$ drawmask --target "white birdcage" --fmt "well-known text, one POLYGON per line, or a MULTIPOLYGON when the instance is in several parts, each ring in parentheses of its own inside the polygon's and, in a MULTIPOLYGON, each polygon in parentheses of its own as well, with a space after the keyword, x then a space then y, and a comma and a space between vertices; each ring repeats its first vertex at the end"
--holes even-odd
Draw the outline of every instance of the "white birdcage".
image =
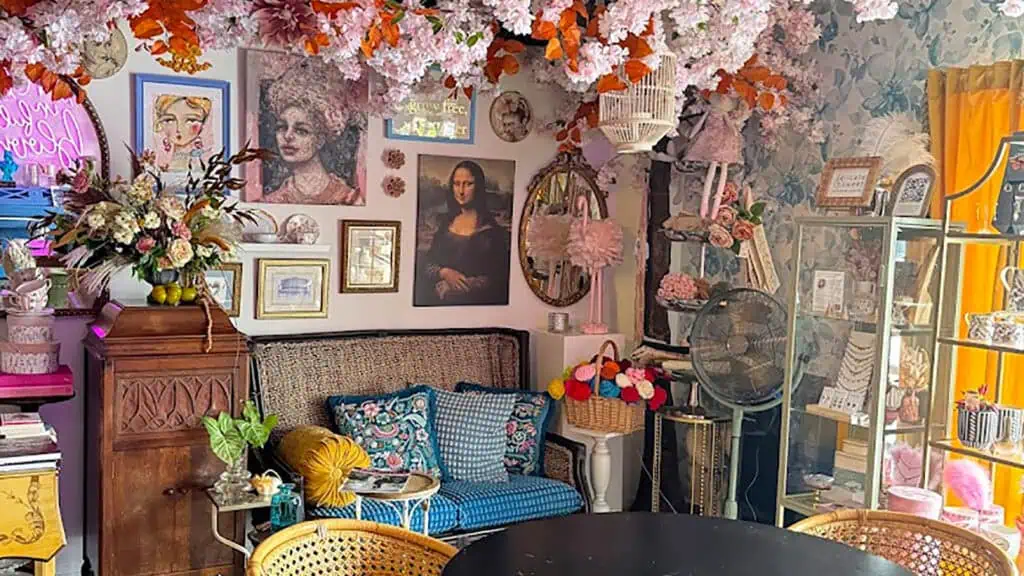
POLYGON ((623 91, 603 93, 599 98, 599 127, 615 147, 618 153, 633 153, 650 151, 656 143, 676 125, 675 100, 676 56, 670 53, 666 53, 661 56, 660 66, 623 91))

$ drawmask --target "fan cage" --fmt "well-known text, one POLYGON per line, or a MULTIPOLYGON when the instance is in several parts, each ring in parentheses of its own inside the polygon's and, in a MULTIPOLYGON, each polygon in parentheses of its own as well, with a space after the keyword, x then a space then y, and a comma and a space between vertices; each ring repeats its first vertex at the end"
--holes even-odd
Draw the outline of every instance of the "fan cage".
POLYGON ((660 66, 623 91, 604 93, 599 96, 599 127, 619 153, 633 153, 650 151, 657 142, 676 126, 675 99, 676 57, 669 53, 661 56, 660 66))

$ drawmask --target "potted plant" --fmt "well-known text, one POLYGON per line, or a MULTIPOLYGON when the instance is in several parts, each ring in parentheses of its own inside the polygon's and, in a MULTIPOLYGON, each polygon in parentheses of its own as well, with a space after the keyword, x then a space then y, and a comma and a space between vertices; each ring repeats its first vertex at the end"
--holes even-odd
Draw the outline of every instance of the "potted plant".
POLYGON ((278 417, 273 414, 261 419, 254 402, 247 400, 243 407, 241 418, 233 418, 229 412, 222 412, 215 418, 206 415, 201 420, 209 435, 211 451, 228 466, 213 487, 222 494, 238 494, 248 489, 250 474, 245 466, 245 458, 248 447, 261 448, 266 444, 271 431, 277 423, 278 417))
POLYGON ((983 386, 979 390, 966 392, 964 398, 957 402, 957 433, 959 441, 965 446, 985 450, 990 449, 995 442, 998 424, 998 408, 984 397, 987 386, 983 386))

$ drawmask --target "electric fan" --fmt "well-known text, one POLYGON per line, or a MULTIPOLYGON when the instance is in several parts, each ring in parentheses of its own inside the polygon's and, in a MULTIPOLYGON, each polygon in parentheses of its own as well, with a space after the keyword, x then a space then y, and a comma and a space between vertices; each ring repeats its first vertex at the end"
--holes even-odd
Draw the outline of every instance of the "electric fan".
POLYGON ((743 414, 771 409, 782 402, 786 338, 786 312, 780 303, 765 292, 740 287, 714 296, 699 311, 693 323, 690 338, 690 354, 695 373, 702 389, 716 400, 732 409, 731 449, 727 499, 724 510, 725 518, 737 519, 737 486, 743 414))

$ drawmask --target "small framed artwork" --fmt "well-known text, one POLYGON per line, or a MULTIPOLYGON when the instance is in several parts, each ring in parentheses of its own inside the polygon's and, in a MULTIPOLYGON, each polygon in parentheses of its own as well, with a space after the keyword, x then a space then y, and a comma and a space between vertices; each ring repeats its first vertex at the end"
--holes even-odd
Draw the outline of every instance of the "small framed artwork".
POLYGON ((134 147, 137 154, 149 149, 155 153, 157 166, 163 170, 168 184, 183 185, 190 170, 200 171, 200 162, 206 162, 214 155, 223 151, 226 159, 230 154, 230 87, 229 82, 188 77, 134 74, 134 147))
POLYGON ((931 197, 937 178, 934 168, 924 164, 912 166, 899 175, 892 189, 893 198, 889 212, 890 216, 925 217, 930 207, 931 197))
POLYGON ((532 122, 532 110, 528 100, 519 91, 508 91, 502 93, 493 100, 489 114, 491 127, 495 134, 504 141, 513 143, 521 141, 529 135, 532 122))
POLYGON ((258 259, 257 264, 257 300, 256 319, 308 318, 327 318, 329 291, 329 273, 330 261, 326 259, 258 259))
POLYGON ((393 221, 342 220, 340 234, 342 244, 341 263, 341 281, 340 292, 345 293, 387 293, 398 292, 401 222, 393 221))
POLYGON ((881 163, 880 157, 830 158, 822 172, 817 192, 816 203, 818 207, 833 208, 865 208, 870 206, 873 200, 875 185, 878 179, 881 163))
POLYGON ((476 96, 475 92, 468 97, 462 89, 453 90, 444 86, 443 74, 439 68, 433 67, 426 72, 431 80, 420 83, 421 89, 409 96, 397 111, 385 120, 385 136, 390 139, 466 144, 474 144, 476 96))
POLYGON ((211 296, 227 313, 229 317, 238 317, 240 313, 242 269, 242 263, 224 263, 219 266, 206 271, 205 276, 208 291, 211 296))
POLYGON ((846 274, 842 271, 816 270, 813 275, 812 298, 812 314, 822 316, 841 318, 844 310, 846 274))

